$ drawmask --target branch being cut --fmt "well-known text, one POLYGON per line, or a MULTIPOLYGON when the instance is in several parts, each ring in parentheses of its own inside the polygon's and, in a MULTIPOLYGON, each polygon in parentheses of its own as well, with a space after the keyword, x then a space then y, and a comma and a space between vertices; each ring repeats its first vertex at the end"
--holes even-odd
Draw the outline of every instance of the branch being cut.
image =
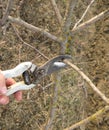
POLYGON ((75 29, 84 18, 86 14, 90 8, 92 4, 93 4, 95 0, 91 0, 90 4, 88 5, 85 11, 79 21, 74 25, 73 29, 75 29))
POLYGON ((54 10, 57 17, 57 19, 60 25, 62 24, 62 17, 58 8, 55 0, 51 0, 51 4, 52 4, 54 10))
POLYGON ((98 111, 94 114, 90 116, 85 119, 80 121, 81 122, 76 123, 73 125, 69 127, 64 129, 65 130, 74 130, 74 129, 79 127, 83 125, 84 124, 89 123, 89 122, 94 120, 98 118, 97 117, 103 114, 108 111, 109 111, 109 106, 105 106, 105 107, 98 111))
POLYGON ((34 26, 26 22, 19 18, 13 18, 12 16, 8 16, 8 20, 11 22, 25 27, 32 31, 41 33, 45 36, 59 43, 63 42, 59 39, 59 38, 54 35, 51 34, 40 28, 34 26))
POLYGON ((104 101, 108 104, 109 104, 109 98, 108 98, 98 89, 86 75, 75 65, 70 62, 71 61, 65 60, 63 61, 68 64, 70 66, 77 72, 82 76, 82 77, 89 85, 102 99, 104 101))
POLYGON ((10 13, 10 11, 12 7, 13 0, 8 0, 8 1, 5 13, 3 16, 3 17, 0 22, 0 25, 3 26, 8 18, 8 17, 10 13))
POLYGON ((77 27, 73 29, 72 28, 72 32, 73 34, 79 31, 80 31, 85 28, 99 20, 104 18, 104 17, 109 15, 109 9, 108 9, 104 11, 94 17, 87 21, 81 24, 77 27))

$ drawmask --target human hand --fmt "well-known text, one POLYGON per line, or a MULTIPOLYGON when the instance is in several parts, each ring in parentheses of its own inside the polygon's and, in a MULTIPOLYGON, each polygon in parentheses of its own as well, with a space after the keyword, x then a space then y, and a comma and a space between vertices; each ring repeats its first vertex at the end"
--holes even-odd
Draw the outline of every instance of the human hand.
MULTIPOLYGON (((15 80, 11 78, 5 79, 5 76, 4 78, 3 74, 0 73, 0 104, 4 104, 5 105, 9 103, 9 97, 5 95, 7 91, 7 87, 8 87, 14 84, 15 82, 15 80)), ((14 94, 14 95, 17 101, 23 100, 22 99, 22 93, 23 92, 19 91, 14 94)))

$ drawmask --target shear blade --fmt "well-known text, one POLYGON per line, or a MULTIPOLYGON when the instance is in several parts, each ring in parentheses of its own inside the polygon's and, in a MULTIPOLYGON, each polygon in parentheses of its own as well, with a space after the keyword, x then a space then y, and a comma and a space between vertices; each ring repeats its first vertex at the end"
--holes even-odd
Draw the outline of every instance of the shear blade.
POLYGON ((59 68, 65 67, 66 64, 62 62, 54 62, 53 66, 56 67, 61 67, 59 68))
POLYGON ((49 68, 47 74, 48 75, 54 72, 56 72, 60 70, 61 69, 66 67, 66 64, 62 62, 54 62, 54 64, 50 67, 49 68))
POLYGON ((61 55, 59 56, 58 56, 52 59, 45 64, 40 68, 42 68, 46 71, 45 75, 48 75, 52 73, 60 70, 61 69, 65 68, 67 65, 62 61, 65 59, 71 59, 71 56, 69 55, 61 55))

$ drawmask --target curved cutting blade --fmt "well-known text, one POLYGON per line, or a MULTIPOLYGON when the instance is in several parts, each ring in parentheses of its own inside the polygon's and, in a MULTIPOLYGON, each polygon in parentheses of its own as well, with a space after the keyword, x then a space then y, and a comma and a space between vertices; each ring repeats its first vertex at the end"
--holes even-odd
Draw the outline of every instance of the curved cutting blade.
POLYGON ((58 56, 54 58, 53 58, 47 62, 42 66, 37 69, 41 69, 45 71, 43 76, 45 76, 57 71, 59 71, 61 69, 65 68, 67 65, 62 61, 66 59, 71 59, 73 58, 69 55, 60 55, 58 56))

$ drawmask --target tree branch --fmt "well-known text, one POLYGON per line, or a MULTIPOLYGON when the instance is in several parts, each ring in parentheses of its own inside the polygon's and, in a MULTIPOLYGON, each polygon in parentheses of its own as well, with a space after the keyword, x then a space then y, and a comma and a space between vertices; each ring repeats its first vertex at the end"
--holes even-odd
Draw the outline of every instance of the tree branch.
POLYGON ((89 122, 94 120, 98 118, 97 117, 103 114, 108 111, 109 111, 109 106, 105 106, 105 107, 98 111, 94 114, 90 116, 85 119, 80 121, 81 122, 76 123, 73 125, 69 127, 64 129, 65 130, 74 130, 74 129, 79 127, 83 125, 84 124, 89 123, 89 122))
POLYGON ((51 34, 40 28, 34 26, 26 22, 19 18, 13 18, 12 16, 8 16, 8 20, 13 23, 17 24, 21 26, 23 26, 27 28, 32 31, 41 33, 45 36, 59 43, 63 42, 59 39, 59 38, 54 35, 51 34))
POLYGON ((73 34, 79 31, 80 31, 85 28, 99 20, 104 18, 104 17, 109 15, 109 9, 108 9, 104 11, 94 17, 87 21, 81 24, 77 27, 73 29, 72 28, 72 32, 73 34))
POLYGON ((54 10, 57 17, 57 19, 60 25, 62 25, 62 17, 58 8, 55 0, 51 0, 51 4, 52 4, 54 10))
POLYGON ((77 1, 78 0, 70 0, 69 4, 68 13, 66 17, 66 19, 65 23, 63 27, 64 32, 68 31, 66 32, 68 32, 70 28, 72 16, 73 15, 73 11, 76 5, 77 1))
POLYGON ((12 7, 13 0, 8 0, 8 1, 5 13, 3 16, 3 17, 0 22, 0 25, 3 26, 8 18, 10 11, 12 7))
POLYGON ((52 124, 55 117, 56 106, 58 93, 58 89, 60 85, 60 75, 58 73, 54 73, 53 75, 52 73, 52 78, 53 82, 55 82, 54 86, 53 95, 51 107, 50 111, 49 118, 45 127, 44 130, 51 130, 52 124))
POLYGON ((21 42, 26 45, 33 49, 42 56, 46 59, 48 59, 46 60, 50 59, 41 52, 37 49, 24 41, 20 36, 17 30, 13 25, 12 23, 12 25, 13 29, 15 33, 21 42))
POLYGON ((102 99, 104 101, 108 104, 109 104, 109 98, 108 98, 98 89, 86 75, 75 65, 70 62, 71 61, 65 60, 63 61, 68 64, 70 66, 78 73, 79 73, 82 77, 89 85, 102 99))
POLYGON ((92 4, 93 4, 95 0, 91 0, 90 4, 88 5, 85 11, 79 21, 74 25, 73 29, 75 29, 84 18, 86 14, 90 8, 92 4))
POLYGON ((69 37, 71 23, 73 12, 77 2, 77 0, 70 0, 69 3, 68 13, 66 17, 65 24, 64 22, 62 33, 63 31, 63 39, 64 41, 61 45, 61 54, 65 54, 66 48, 66 44, 68 41, 68 35, 69 37))

